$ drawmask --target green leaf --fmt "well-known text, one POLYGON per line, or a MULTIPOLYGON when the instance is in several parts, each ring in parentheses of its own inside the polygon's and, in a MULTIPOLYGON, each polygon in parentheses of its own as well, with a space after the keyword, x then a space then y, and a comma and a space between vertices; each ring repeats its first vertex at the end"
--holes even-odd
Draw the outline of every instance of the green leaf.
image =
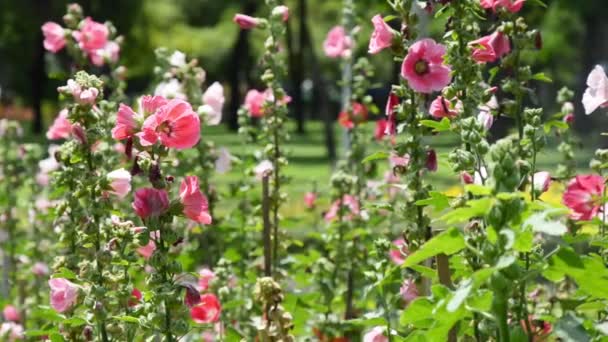
POLYGON ((240 341, 244 338, 243 337, 237 330, 230 326, 229 325, 226 329, 226 341, 240 341))
POLYGON ((49 337, 51 341, 52 342, 65 342, 65 340, 63 336, 61 334, 57 333, 52 333, 49 337))
POLYGON ((77 276, 75 273, 68 269, 64 267, 63 267, 59 269, 57 273, 53 274, 53 278, 63 278, 71 280, 77 278, 77 276))
POLYGON ((416 201, 415 204, 419 206, 434 206, 437 211, 441 211, 450 206, 449 201, 449 197, 442 193, 436 191, 432 191, 428 194, 432 197, 425 199, 416 201))
POLYGON ((465 185, 465 192, 469 192, 473 195, 478 196, 486 196, 491 194, 492 189, 489 187, 481 185, 475 184, 468 184, 470 185, 465 185))
POLYGON ((72 317, 63 321, 62 323, 73 327, 78 327, 87 324, 87 321, 84 319, 80 317, 75 316, 73 317, 72 317))
POLYGON ((400 325, 405 326, 410 324, 417 328, 423 328, 427 327, 432 323, 433 315, 433 305, 428 299, 423 297, 419 297, 410 303, 406 308, 401 315, 400 320, 400 325))
POLYGON ((441 121, 431 120, 421 120, 420 123, 422 126, 429 127, 435 129, 432 131, 436 132, 438 132, 449 131, 451 128, 451 124, 450 120, 446 117, 444 117, 441 121))
POLYGON ((442 253, 448 255, 456 253, 465 248, 465 242, 462 234, 457 228, 452 228, 437 235, 424 244, 414 253, 408 256, 402 267, 408 267, 417 264, 422 261, 442 253))
POLYGON ((367 163, 372 161, 379 160, 387 159, 390 155, 389 153, 382 151, 378 151, 368 156, 364 159, 363 159, 362 163, 367 163))
POLYGON ((542 82, 551 83, 553 82, 552 79, 548 77, 548 76, 541 72, 541 73, 534 74, 532 77, 532 79, 537 80, 542 82))
POLYGON ((462 281, 459 286, 454 293, 452 299, 448 303, 446 308, 448 312, 453 312, 457 310, 460 306, 467 298, 473 289, 473 283, 470 278, 462 281))
POLYGON ((133 323, 138 324, 140 323, 139 319, 135 317, 124 315, 122 316, 114 316, 112 317, 113 319, 129 323, 133 323))
POLYGON ((379 313, 369 313, 360 318, 347 320, 346 323, 352 325, 360 327, 369 327, 381 325, 385 325, 386 323, 385 318, 379 313))
POLYGON ((572 341, 583 342, 590 341, 590 338, 583 326, 583 320, 577 317, 571 312, 567 312, 555 325, 554 336, 558 337, 565 341, 572 341))
POLYGON ((449 224, 451 224, 467 222, 471 219, 477 217, 485 216, 488 212, 492 205, 494 200, 491 198, 480 198, 482 199, 471 200, 467 202, 468 207, 464 207, 455 209, 451 211, 439 218, 439 220, 443 221, 449 224))
POLYGON ((479 290, 468 298, 466 303, 467 307, 475 311, 480 312, 490 312, 493 299, 493 292, 488 290, 479 290))

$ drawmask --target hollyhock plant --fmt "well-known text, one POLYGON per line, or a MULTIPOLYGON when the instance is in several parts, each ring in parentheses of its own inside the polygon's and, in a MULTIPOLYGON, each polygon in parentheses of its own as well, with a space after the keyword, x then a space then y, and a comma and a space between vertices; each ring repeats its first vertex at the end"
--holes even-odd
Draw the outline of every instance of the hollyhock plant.
POLYGON ((428 93, 441 90, 450 83, 451 79, 450 75, 451 71, 450 67, 444 64, 444 58, 446 51, 445 46, 437 43, 431 39, 423 39, 413 44, 409 49, 408 53, 403 62, 401 70, 401 76, 407 80, 410 87, 416 91, 422 93, 428 93))
POLYGON ((221 84, 217 82, 215 82, 207 89, 203 95, 203 101, 204 105, 202 106, 201 111, 206 114, 205 124, 210 126, 217 125, 220 123, 222 116, 222 111, 225 101, 223 88, 221 84))
POLYGON ((603 204, 602 199, 604 188, 604 179, 598 175, 588 174, 590 175, 579 175, 570 181, 563 196, 563 202, 567 207, 571 209, 571 218, 575 220, 580 220, 585 221, 593 219, 596 216, 603 204))
POLYGON ((360 209, 359 202, 354 196, 346 194, 342 198, 337 200, 333 202, 330 208, 324 217, 327 222, 330 222, 338 218, 339 212, 342 206, 346 207, 346 215, 342 218, 346 221, 349 221, 360 214, 360 209))
POLYGON ((66 43, 65 35, 65 31, 63 27, 56 23, 52 22, 46 22, 41 28, 44 36, 44 40, 43 44, 45 49, 53 53, 57 53, 58 52, 65 47, 66 43))
POLYGON ((497 31, 492 34, 471 42, 468 44, 472 49, 472 58, 479 63, 488 63, 494 62, 506 55, 511 51, 509 37, 501 32, 497 31))
POLYGON ((372 22, 374 26, 374 30, 371 37, 369 44, 369 54, 376 54, 387 48, 391 47, 393 42, 394 34, 391 28, 380 15, 377 15, 372 18, 372 22))
POLYGON ((317 196, 315 192, 307 192, 304 196, 304 202, 307 209, 312 209, 314 208, 316 204, 317 196))
POLYGON ((141 188, 136 191, 132 205, 133 208, 139 217, 146 219, 150 217, 156 217, 161 215, 167 211, 169 207, 169 200, 167 192, 163 189, 147 188, 141 188))
POLYGON ((113 194, 122 199, 130 192, 131 188, 131 173, 126 170, 121 168, 113 171, 107 174, 107 178, 110 184, 111 189, 110 193, 113 194))
POLYGON ((183 212, 185 216, 196 222, 208 225, 212 223, 212 218, 208 211, 208 201, 205 195, 201 194, 198 177, 194 176, 187 176, 182 182, 180 188, 180 200, 183 206, 183 212))
POLYGON ((208 268, 204 268, 199 271, 199 277, 198 284, 200 293, 201 292, 208 291, 210 282, 214 280, 216 276, 214 272, 208 268))
POLYGON ((587 88, 583 96, 582 101, 586 114, 590 114, 600 107, 608 107, 608 78, 602 66, 597 65, 588 76, 587 81, 587 88))
POLYGON ((105 48, 108 41, 109 34, 109 30, 106 25, 96 22, 89 17, 87 17, 81 25, 80 30, 72 32, 74 38, 78 43, 80 48, 87 53, 92 54, 97 50, 105 48))
POLYGON ((154 114, 148 117, 143 124, 142 131, 136 135, 140 138, 141 146, 149 146, 153 145, 159 140, 164 146, 181 150, 190 148, 197 144, 200 138, 200 121, 198 116, 192 109, 191 105, 183 100, 174 99, 169 101, 166 105, 162 107, 154 114))
POLYGON ((200 296, 200 300, 199 304, 191 308, 190 311, 191 316, 194 322, 204 324, 214 323, 218 321, 221 313, 221 306, 219 301, 214 294, 207 293, 200 296))
POLYGON ((352 39, 347 35, 344 27, 340 26, 335 26, 329 31, 327 36, 323 44, 323 48, 326 55, 331 58, 344 58, 350 56, 353 45, 352 39))
POLYGON ((363 342, 388 342, 389 338, 385 335, 385 329, 384 327, 376 326, 371 330, 366 333, 363 337, 363 342))
POLYGON ((3 315, 5 320, 8 321, 18 322, 21 320, 21 316, 19 312, 14 306, 10 305, 6 305, 3 310, 3 315))
POLYGON ((481 6, 486 9, 492 9, 495 13, 499 8, 503 8, 507 10, 512 13, 516 13, 520 11, 524 4, 526 0, 480 0, 481 6))
POLYGON ((453 118, 457 116, 462 109, 462 104, 459 100, 455 101, 448 101, 444 96, 439 96, 431 103, 429 111, 432 117, 437 119, 441 119, 445 117, 449 118, 453 118))
POLYGON ((261 24, 262 20, 259 18, 254 17, 242 14, 236 14, 233 19, 233 21, 237 24, 238 24, 241 29, 251 29, 255 28, 261 24))
POLYGON ((69 115, 68 109, 63 109, 55 119, 53 123, 49 128, 46 134, 47 139, 52 140, 66 139, 70 136, 72 129, 72 125, 68 119, 68 113, 69 115))
POLYGON ((405 279, 402 284, 401 288, 400 289, 400 294, 404 302, 407 304, 414 300, 415 299, 419 296, 418 290, 415 282, 411 279, 405 279))
POLYGON ((53 278, 48 281, 50 289, 50 301, 51 305, 57 312, 62 313, 67 311, 76 303, 78 296, 79 289, 77 285, 74 284, 68 280, 63 278, 53 278))
POLYGON ((400 238, 395 240, 391 243, 397 248, 395 249, 391 249, 389 253, 389 256, 393 263, 397 264, 395 265, 400 265, 404 263, 406 259, 407 254, 409 254, 409 251, 406 243, 404 239, 400 238))

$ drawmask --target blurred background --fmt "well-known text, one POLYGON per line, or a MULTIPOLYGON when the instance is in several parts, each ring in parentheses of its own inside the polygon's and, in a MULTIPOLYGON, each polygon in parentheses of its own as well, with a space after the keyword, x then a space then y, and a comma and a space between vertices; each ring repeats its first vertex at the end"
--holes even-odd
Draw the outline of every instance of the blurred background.
MULTIPOLYGON (((255 15, 265 10, 264 0, 81 0, 84 12, 98 21, 112 21, 124 39, 121 55, 128 72, 129 84, 126 94, 135 96, 150 90, 155 60, 154 49, 161 46, 180 50, 195 58, 206 71, 208 84, 217 81, 223 83, 227 97, 222 127, 208 131, 219 143, 231 147, 238 139, 236 113, 247 89, 261 86, 258 81, 259 71, 257 66, 263 45, 262 32, 241 30, 231 21, 236 12, 255 15)), ((293 161, 311 169, 320 177, 328 176, 330 161, 340 154, 340 130, 334 123, 339 111, 340 93, 338 82, 340 75, 340 62, 324 57, 322 43, 329 29, 340 22, 342 1, 338 0, 285 0, 291 11, 288 30, 287 50, 289 75, 284 86, 294 99, 289 109, 293 119, 293 161)), ((526 61, 538 72, 544 72, 554 83, 535 83, 537 97, 528 104, 544 106, 546 115, 553 115, 556 91, 566 85, 575 91, 576 118, 574 127, 581 138, 581 151, 582 169, 593 148, 605 144, 600 135, 606 119, 600 112, 585 117, 580 102, 587 75, 594 65, 608 62, 608 20, 604 19, 608 11, 608 0, 545 0, 547 8, 540 6, 537 1, 529 0, 521 13, 532 27, 540 28, 543 40, 543 50, 526 54, 526 61)), ((62 54, 54 55, 44 52, 40 26, 47 21, 61 22, 68 0, 1 0, 0 7, 0 116, 22 120, 32 140, 43 141, 46 129, 59 110, 56 87, 65 83, 65 72, 60 69, 62 54)), ((375 88, 370 90, 380 109, 383 105, 390 83, 397 80, 398 70, 387 53, 369 57, 376 69, 375 88)), ((366 55, 368 39, 372 27, 370 19, 376 13, 389 14, 384 0, 355 0, 361 31, 356 56, 366 55)), ((511 125, 510 120, 499 120, 492 132, 494 140, 506 134, 511 125)), ((444 28, 430 25, 429 30, 432 36, 440 37, 444 28)), ((550 151, 544 158, 551 160, 550 151)))

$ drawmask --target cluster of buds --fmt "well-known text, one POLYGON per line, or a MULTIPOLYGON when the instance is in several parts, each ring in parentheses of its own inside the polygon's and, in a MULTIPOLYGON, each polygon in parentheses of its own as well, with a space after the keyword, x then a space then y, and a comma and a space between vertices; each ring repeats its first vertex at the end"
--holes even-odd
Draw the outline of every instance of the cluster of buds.
POLYGON ((281 304, 284 300, 284 296, 280 285, 270 277, 264 277, 257 280, 254 291, 254 296, 257 301, 263 304, 265 311, 266 322, 262 323, 263 325, 258 328, 258 334, 262 341, 269 341, 292 342, 296 339, 288 332, 294 328, 292 315, 283 308, 281 304))

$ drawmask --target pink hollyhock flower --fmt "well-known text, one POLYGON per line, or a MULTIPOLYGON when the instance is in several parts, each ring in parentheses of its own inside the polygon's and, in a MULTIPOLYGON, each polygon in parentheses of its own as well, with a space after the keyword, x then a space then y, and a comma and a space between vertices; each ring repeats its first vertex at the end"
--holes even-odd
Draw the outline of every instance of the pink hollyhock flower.
POLYGON ((182 182, 180 188, 180 199, 183 206, 183 212, 185 216, 196 222, 208 225, 212 223, 212 218, 208 211, 208 201, 205 195, 200 192, 199 181, 197 176, 187 176, 182 182))
POLYGON ((46 134, 47 139, 51 140, 66 139, 70 136, 72 129, 72 125, 68 119, 68 115, 69 113, 67 109, 63 109, 55 119, 53 123, 49 128, 46 134))
POLYGON ((392 46, 393 36, 393 31, 380 15, 377 15, 372 18, 372 22, 374 26, 374 31, 372 34, 369 44, 369 54, 376 54, 380 52, 384 49, 392 46))
POLYGON ((389 253, 390 259, 397 265, 401 265, 405 262, 406 258, 406 257, 409 253, 408 247, 403 238, 398 238, 400 239, 397 239, 392 242, 395 247, 398 247, 395 249, 391 249, 389 253))
POLYGON ((331 58, 342 58, 350 56, 353 43, 351 38, 347 36, 344 27, 340 26, 336 26, 330 30, 323 44, 324 51, 326 55, 331 58))
POLYGON ((388 120, 384 119, 376 120, 376 124, 374 134, 374 138, 379 141, 383 140, 385 136, 387 134, 388 120))
POLYGON ((19 340, 23 340, 25 337, 25 332, 23 326, 14 322, 5 322, 0 325, 0 337, 7 338, 6 342, 14 342, 19 340))
POLYGON ((131 307, 133 307, 137 305, 141 302, 142 296, 142 295, 141 291, 136 288, 134 288, 131 293, 131 297, 128 302, 128 306, 131 307))
POLYGON ((203 103, 202 110, 206 115, 206 119, 205 124, 212 126, 217 125, 220 123, 222 116, 222 111, 225 101, 224 92, 221 83, 215 82, 208 88, 203 95, 203 103))
POLYGON ((429 171, 433 172, 437 171, 438 165, 437 159, 437 155, 434 149, 431 149, 427 151, 427 154, 426 167, 429 171))
POLYGON ((93 54, 96 50, 103 49, 106 45, 108 41, 109 31, 108 27, 103 24, 94 21, 88 16, 81 25, 80 31, 74 31, 72 34, 74 38, 78 43, 80 48, 89 54, 93 54))
POLYGON ((366 107, 362 104, 358 102, 353 102, 351 106, 351 111, 344 111, 339 114, 338 121, 343 128, 352 129, 357 125, 366 121, 368 116, 368 111, 366 107))
POLYGON ((65 36, 65 30, 59 24, 52 22, 47 22, 41 27, 44 37, 43 45, 45 49, 53 53, 56 53, 62 49, 63 49, 66 43, 65 36))
POLYGON ((565 115, 563 119, 563 123, 564 122, 568 124, 572 124, 573 123, 575 118, 574 115, 575 114, 570 113, 566 115, 565 115))
POLYGON ((169 101, 166 105, 158 109, 156 113, 148 117, 143 124, 142 131, 136 135, 140 138, 141 146, 150 146, 160 140, 163 145, 170 148, 183 149, 190 148, 197 144, 200 138, 200 121, 198 116, 192 109, 189 103, 178 99, 174 99, 169 101))
POLYGON ((140 101, 140 105, 143 111, 143 116, 146 117, 154 113, 161 108, 166 105, 169 101, 165 98, 161 96, 157 95, 144 95, 140 101))
POLYGON ((113 171, 107 174, 107 178, 110 183, 111 193, 122 199, 130 192, 131 188, 131 173, 122 168, 113 171))
POLYGON ((520 11, 526 0, 480 0, 481 6, 486 9, 491 9, 495 12, 500 8, 504 8, 512 13, 516 13, 520 11))
POLYGON ((120 45, 114 41, 110 41, 101 49, 95 50, 88 55, 92 63, 97 66, 103 66, 107 60, 109 63, 115 63, 118 61, 120 53, 120 45))
POLYGON ((141 188, 136 191, 134 201, 132 205, 138 216, 143 219, 159 216, 168 210, 169 206, 169 200, 167 191, 153 188, 141 188))
POLYGON ((492 34, 471 42, 468 45, 473 48, 472 57, 476 62, 480 63, 493 62, 507 54, 511 51, 509 37, 501 32, 497 31, 492 34))
POLYGON ((474 184, 474 179, 472 175, 465 171, 462 171, 460 175, 461 177, 461 181, 465 184, 474 184))
POLYGON ((262 180, 265 174, 272 172, 274 169, 272 162, 268 160, 265 160, 261 162, 254 168, 254 172, 258 180, 262 180))
POLYGON ((156 249, 156 245, 154 241, 150 240, 147 245, 140 247, 137 248, 137 252, 146 260, 150 258, 154 253, 156 249))
POLYGON ((338 218, 339 212, 341 207, 345 207, 344 213, 343 220, 348 221, 352 220, 355 216, 360 214, 360 209, 358 200, 354 196, 350 195, 344 195, 342 199, 339 199, 333 202, 329 210, 325 215, 325 221, 330 222, 338 218))
POLYGON ((79 99, 82 91, 82 87, 77 82, 72 79, 68 79, 67 84, 64 86, 59 87, 56 89, 60 92, 71 95, 74 99, 79 99))
POLYGON ((453 118, 457 116, 462 108, 462 102, 458 101, 454 104, 443 96, 439 96, 431 103, 429 111, 432 117, 439 119, 446 117, 453 118))
POLYGON ((207 291, 209 287, 209 283, 216 277, 215 273, 211 270, 207 268, 204 268, 199 271, 199 281, 198 279, 199 291, 202 292, 207 291))
MULTIPOLYGON (((271 103, 275 101, 275 98, 272 89, 268 88, 263 93, 265 97, 265 101, 271 103)), ((288 95, 284 95, 277 103, 280 105, 285 105, 289 104, 292 100, 292 98, 288 95)))
POLYGON ((548 190, 551 183, 551 178, 550 173, 545 171, 541 171, 534 174, 534 187, 535 191, 539 191, 543 193, 547 191, 548 190))
POLYGON ((246 96, 244 106, 250 113, 251 117, 258 118, 264 115, 263 107, 266 100, 266 96, 264 93, 254 89, 248 91, 246 96))
POLYGON ((389 157, 389 163, 391 167, 391 168, 400 167, 407 167, 409 163, 410 159, 409 155, 405 154, 406 155, 400 156, 393 152, 392 152, 389 157))
POLYGON ((289 9, 287 6, 281 5, 276 7, 272 10, 272 15, 275 16, 280 16, 283 22, 284 22, 288 21, 289 17, 289 9))
POLYGON ((245 29, 252 29, 260 25, 261 21, 259 18, 257 18, 242 14, 236 14, 233 19, 234 22, 240 26, 240 28, 245 29))
POLYGON ((449 66, 445 65, 443 61, 446 50, 445 46, 438 44, 433 39, 423 39, 413 44, 409 49, 408 53, 403 62, 401 72, 402 77, 406 79, 410 87, 414 90, 421 93, 430 93, 434 91, 439 91, 449 84, 451 80, 450 74, 451 70, 449 66))
POLYGON ((304 196, 304 201, 306 208, 311 209, 313 209, 314 208, 316 204, 317 196, 315 192, 307 192, 304 196))
POLYGON ((604 180, 602 176, 590 174, 591 175, 579 175, 570 181, 563 196, 563 203, 572 210, 571 218, 584 221, 589 220, 596 216, 602 205, 602 199, 604 188, 604 180))
POLYGON ((49 274, 49 269, 47 265, 45 263, 41 262, 37 262, 33 265, 32 269, 32 273, 37 276, 45 276, 49 274))
POLYGON ((390 135, 395 135, 397 126, 396 118, 396 114, 395 108, 400 104, 400 100, 392 91, 389 95, 386 106, 385 113, 387 117, 387 125, 385 134, 390 135))
POLYGON ((385 333, 385 329, 384 327, 376 326, 371 330, 366 333, 363 337, 363 342, 387 342, 389 341, 388 337, 384 335, 385 333))
POLYGON ((89 88, 87 89, 82 91, 78 97, 76 99, 77 102, 81 104, 87 104, 91 105, 95 103, 97 98, 99 94, 99 90, 96 88, 89 88))
POLYGON ((215 295, 207 293, 200 296, 200 303, 190 309, 191 316, 194 322, 204 324, 214 323, 218 321, 221 313, 221 306, 219 301, 215 295))
POLYGON ((3 315, 5 320, 8 321, 18 322, 22 319, 19 312, 14 306, 10 305, 6 305, 3 310, 3 315))
POLYGON ((50 295, 50 301, 51 305, 57 312, 62 313, 68 310, 76 303, 78 295, 78 286, 74 284, 68 280, 63 278, 53 278, 48 281, 51 290, 50 295))
POLYGON ((416 286, 416 283, 411 279, 406 279, 402 284, 401 288, 400 289, 400 294, 405 303, 409 303, 418 297, 418 290, 416 286))
POLYGON ((84 145, 87 144, 88 139, 86 133, 84 129, 80 124, 76 123, 77 124, 72 125, 71 135, 80 143, 84 145))
POLYGON ((483 111, 480 111, 477 117, 477 121, 483 126, 485 130, 490 130, 493 125, 494 121, 494 117, 490 112, 482 110, 483 111))
POLYGON ((583 96, 582 102, 585 109, 585 114, 590 114, 600 107, 608 107, 608 78, 604 70, 601 66, 597 65, 590 73, 587 79, 587 88, 583 96))
POLYGON ((121 103, 118 110, 116 120, 115 126, 112 130, 112 137, 117 140, 122 140, 130 138, 135 135, 138 129, 138 122, 139 114, 135 113, 132 108, 126 105, 121 103))

